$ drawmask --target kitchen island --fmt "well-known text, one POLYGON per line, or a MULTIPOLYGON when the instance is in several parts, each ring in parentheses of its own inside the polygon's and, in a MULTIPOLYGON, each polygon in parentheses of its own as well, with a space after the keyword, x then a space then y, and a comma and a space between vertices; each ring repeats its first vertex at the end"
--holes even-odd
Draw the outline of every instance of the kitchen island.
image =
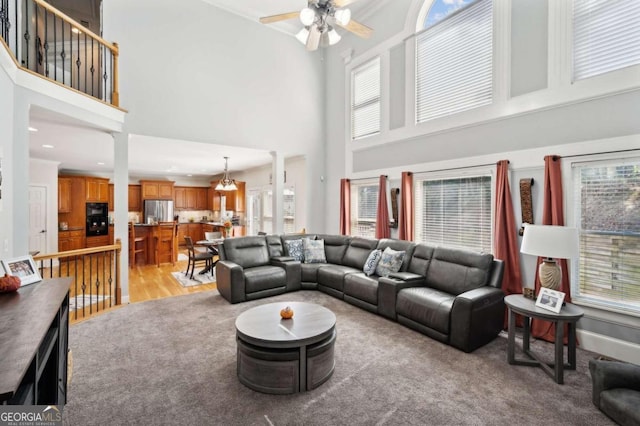
MULTIPOLYGON (((178 240, 177 235, 171 242, 170 255, 162 256, 163 253, 166 253, 167 248, 162 246, 161 226, 157 224, 134 224, 136 237, 140 237, 144 239, 145 244, 144 245, 145 249, 144 256, 138 256, 136 262, 137 265, 152 264, 157 264, 157 260, 156 256, 160 257, 162 263, 166 262, 171 258, 173 262, 177 261, 178 251, 178 240)), ((133 249, 130 242, 129 246, 129 250, 133 249)))

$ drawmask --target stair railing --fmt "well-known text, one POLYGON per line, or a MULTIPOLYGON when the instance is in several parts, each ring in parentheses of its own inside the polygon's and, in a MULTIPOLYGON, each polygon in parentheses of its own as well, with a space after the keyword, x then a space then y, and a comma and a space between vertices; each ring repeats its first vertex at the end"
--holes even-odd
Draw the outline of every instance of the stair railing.
POLYGON ((118 44, 108 42, 79 23, 42 0, 0 0, 0 37, 19 67, 114 106, 119 107, 118 76, 118 44))
POLYGON ((121 244, 120 238, 112 245, 67 251, 49 254, 37 255, 33 257, 42 278, 67 277, 74 278, 70 290, 71 317, 76 320, 87 317, 102 310, 121 304, 121 287, 120 280, 121 268, 120 264, 121 244))

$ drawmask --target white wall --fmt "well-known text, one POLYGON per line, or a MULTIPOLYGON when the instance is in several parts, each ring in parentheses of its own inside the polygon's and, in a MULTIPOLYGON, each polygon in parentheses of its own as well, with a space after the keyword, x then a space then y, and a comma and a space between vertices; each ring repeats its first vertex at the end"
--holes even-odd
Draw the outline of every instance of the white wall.
MULTIPOLYGON (((260 23, 241 18, 199 0, 184 0, 178 4, 169 0, 141 0, 133 2, 126 0, 104 0, 103 5, 104 38, 120 43, 121 105, 128 110, 127 125, 130 133, 184 140, 254 148, 277 152, 287 157, 301 155, 316 159, 307 169, 307 183, 318 193, 323 194, 321 177, 324 173, 323 150, 323 68, 320 53, 307 53, 296 39, 273 30, 260 23)), ((324 217, 313 218, 318 227, 324 226, 324 217)))

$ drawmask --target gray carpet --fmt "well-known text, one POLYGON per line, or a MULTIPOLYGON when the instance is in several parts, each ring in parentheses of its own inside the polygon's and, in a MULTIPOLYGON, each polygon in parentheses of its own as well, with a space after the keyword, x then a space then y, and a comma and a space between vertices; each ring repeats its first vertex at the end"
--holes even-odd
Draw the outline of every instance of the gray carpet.
MULTIPOLYGON (((383 318, 316 291, 303 291, 231 306, 215 291, 133 304, 72 326, 70 330, 70 343, 74 356, 73 379, 68 390, 68 402, 64 411, 64 423, 71 425, 137 424, 216 425, 311 425, 358 424, 369 425, 478 424, 550 425, 555 424, 596 425, 613 424, 591 404, 591 386, 587 363, 592 354, 578 349, 578 370, 565 372, 565 385, 558 385, 539 368, 508 365, 506 359, 507 342, 503 335, 469 355, 383 318), (310 301, 330 308, 337 316, 336 368, 331 380, 311 392, 282 396, 259 394, 239 384, 236 375, 235 317, 246 309, 261 304, 287 300, 310 301)), ((552 344, 535 341, 532 346, 552 358, 552 344)))

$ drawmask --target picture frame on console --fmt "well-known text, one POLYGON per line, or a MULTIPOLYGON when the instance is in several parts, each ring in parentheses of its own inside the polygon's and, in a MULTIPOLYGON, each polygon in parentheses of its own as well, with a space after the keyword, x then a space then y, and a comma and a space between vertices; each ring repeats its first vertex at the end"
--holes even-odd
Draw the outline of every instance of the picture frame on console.
POLYGON ((23 256, 1 261, 2 267, 5 273, 9 275, 16 276, 21 279, 21 286, 22 286, 38 282, 42 280, 37 267, 31 255, 23 256))
POLYGON ((552 312, 559 313, 562 307, 565 295, 565 293, 549 289, 550 288, 541 287, 536 301, 536 306, 545 309, 552 311, 552 312))

